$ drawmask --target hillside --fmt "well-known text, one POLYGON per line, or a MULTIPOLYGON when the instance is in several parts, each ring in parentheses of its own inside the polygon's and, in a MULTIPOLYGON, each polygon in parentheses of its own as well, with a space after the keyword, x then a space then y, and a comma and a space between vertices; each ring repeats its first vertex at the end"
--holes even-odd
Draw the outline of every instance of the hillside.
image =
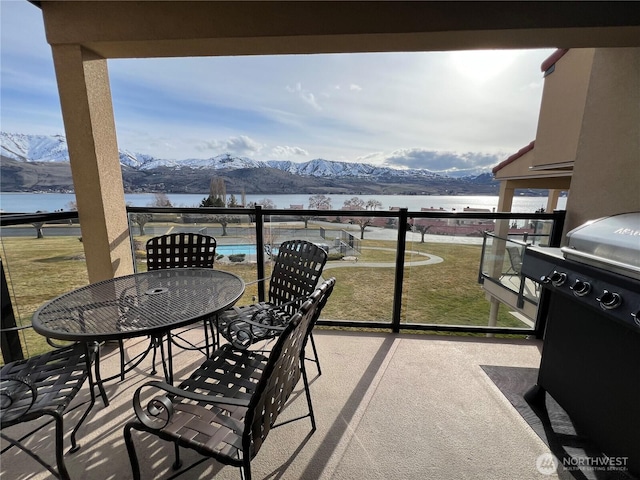
MULTIPOLYGON (((211 178, 215 176, 224 178, 228 193, 301 194, 327 193, 342 194, 497 194, 499 185, 488 174, 458 178, 440 175, 425 169, 399 169, 383 166, 352 162, 338 162, 321 159, 300 163, 281 161, 263 162, 227 154, 205 159, 163 160, 144 154, 119 151, 125 192, 208 193, 211 178)), ((67 192, 73 190, 66 140, 61 136, 38 136, 0 132, 0 148, 2 163, 0 169, 0 190, 7 192, 67 192)))

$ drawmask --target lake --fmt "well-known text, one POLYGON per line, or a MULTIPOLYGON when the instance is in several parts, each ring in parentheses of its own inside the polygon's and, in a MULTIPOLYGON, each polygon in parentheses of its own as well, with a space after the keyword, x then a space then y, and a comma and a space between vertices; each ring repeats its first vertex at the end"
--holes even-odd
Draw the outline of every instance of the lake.
MULTIPOLYGON (((460 211, 466 207, 490 209, 496 209, 498 204, 498 196, 475 196, 399 195, 357 195, 365 202, 371 199, 376 200, 382 203, 382 210, 387 210, 392 207, 405 207, 412 211, 418 211, 422 208, 442 208, 449 211, 455 210, 460 211)), ((51 193, 27 193, 1 192, 0 197, 0 211, 9 213, 13 212, 28 213, 43 211, 69 210, 69 203, 75 201, 75 194, 51 193)), ((259 203, 266 198, 272 200, 278 209, 288 209, 292 205, 302 205, 308 209, 309 194, 301 195, 246 195, 246 201, 259 203)), ((532 213, 541 208, 546 207, 547 197, 518 196, 514 198, 512 211, 519 213, 532 213)), ((198 207, 205 194, 166 194, 169 199, 175 207, 198 207)), ((154 202, 154 194, 125 194, 127 204, 140 207, 149 206, 154 202)), ((333 209, 341 209, 345 201, 356 195, 329 195, 333 209)), ((559 208, 566 208, 566 197, 559 199, 559 208)))

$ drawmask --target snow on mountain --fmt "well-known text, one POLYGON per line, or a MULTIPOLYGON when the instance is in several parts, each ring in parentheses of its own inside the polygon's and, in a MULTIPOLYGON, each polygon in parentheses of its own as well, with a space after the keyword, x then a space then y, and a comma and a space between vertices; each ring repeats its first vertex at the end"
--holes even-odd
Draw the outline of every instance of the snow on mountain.
POLYGON ((9 158, 20 161, 51 162, 69 161, 69 155, 65 137, 60 135, 51 136, 16 134, 0 132, 0 154, 9 158))
POLYGON ((290 173, 304 176, 325 177, 375 177, 392 175, 393 176, 419 176, 436 177, 437 175, 427 170, 411 169, 395 169, 387 167, 382 167, 369 164, 359 163, 338 162, 321 159, 315 159, 308 162, 300 163, 295 163, 287 161, 272 161, 266 162, 270 167, 286 171, 290 173))
POLYGON ((257 161, 244 157, 234 157, 229 154, 224 154, 212 158, 206 159, 165 160, 153 159, 148 161, 139 168, 142 170, 150 170, 161 167, 205 169, 230 169, 253 168, 259 168, 267 166, 264 162, 257 161))
MULTIPOLYGON (((338 162, 321 159, 315 159, 301 164, 288 161, 273 161, 263 162, 244 157, 236 157, 226 154, 207 159, 194 159, 176 160, 158 159, 149 155, 120 150, 119 154, 120 164, 139 170, 147 171, 162 167, 172 168, 213 169, 237 169, 270 167, 297 175, 319 177, 346 177, 373 178, 385 176, 409 176, 440 177, 436 173, 421 169, 400 169, 361 163, 338 162)), ((69 155, 65 137, 60 135, 53 136, 29 135, 0 132, 0 153, 9 158, 23 162, 69 162, 69 155)))

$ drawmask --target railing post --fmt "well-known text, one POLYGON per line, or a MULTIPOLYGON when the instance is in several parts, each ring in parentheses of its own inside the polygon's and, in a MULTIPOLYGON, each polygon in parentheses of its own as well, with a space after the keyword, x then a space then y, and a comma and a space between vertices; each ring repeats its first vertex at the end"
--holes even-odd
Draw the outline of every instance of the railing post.
POLYGON ((257 268, 258 286, 257 284, 258 292, 258 298, 260 302, 265 302, 265 294, 264 281, 265 275, 264 262, 265 258, 264 239, 264 217, 262 211, 262 207, 259 205, 255 205, 255 218, 256 240, 256 254, 257 268))
POLYGON ((564 226, 566 211, 554 211, 554 217, 552 229, 550 233, 549 244, 550 247, 559 247, 561 243, 564 226))
POLYGON ((14 330, 17 326, 3 266, 1 257, 0 259, 1 279, 0 293, 1 297, 1 322, 0 345, 3 357, 5 363, 23 359, 24 355, 22 349, 18 332, 14 330))
POLYGON ((485 230, 483 233, 483 242, 481 251, 481 255, 478 274, 478 283, 483 285, 484 281, 483 269, 484 267, 484 261, 486 250, 486 246, 488 234, 489 233, 485 230))
POLYGON ((392 322, 392 331, 397 334, 400 329, 402 302, 402 297, 404 270, 404 261, 406 246, 406 235, 408 223, 408 208, 401 208, 399 211, 396 264, 393 305, 392 322))

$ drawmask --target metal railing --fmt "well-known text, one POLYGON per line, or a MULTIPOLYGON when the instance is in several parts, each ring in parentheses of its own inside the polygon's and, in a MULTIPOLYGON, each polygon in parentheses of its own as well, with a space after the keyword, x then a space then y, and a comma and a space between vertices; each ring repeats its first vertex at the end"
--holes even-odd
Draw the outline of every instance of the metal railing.
MULTIPOLYGON (((410 331, 529 335, 536 333, 537 325, 533 330, 515 325, 494 327, 481 324, 456 324, 456 310, 449 314, 450 321, 431 322, 426 314, 418 321, 406 320, 411 312, 414 319, 431 297, 450 297, 449 287, 439 285, 442 277, 414 278, 420 272, 440 267, 413 267, 431 256, 432 263, 444 252, 446 259, 443 265, 452 264, 461 250, 478 264, 482 262, 483 232, 495 230, 503 223, 544 222, 548 229, 549 245, 559 244, 564 218, 564 211, 545 214, 503 213, 410 212, 406 209, 390 211, 366 211, 367 217, 388 219, 377 223, 386 227, 367 227, 364 231, 364 240, 360 240, 360 226, 341 223, 340 218, 363 216, 363 211, 264 209, 258 206, 251 208, 176 208, 128 207, 132 250, 139 259, 133 268, 141 268, 141 239, 173 229, 203 229, 218 238, 220 246, 229 241, 249 243, 256 248, 251 264, 242 266, 255 281, 268 277, 269 259, 266 248, 288 238, 304 238, 328 245, 333 266, 343 269, 327 270, 326 275, 341 274, 343 281, 338 283, 331 304, 343 297, 342 304, 359 307, 356 312, 368 311, 361 317, 340 311, 325 310, 332 317, 320 319, 319 326, 379 329, 395 332, 410 331), (335 258, 352 254, 357 259, 376 254, 378 250, 392 250, 385 269, 375 267, 377 258, 367 266, 376 268, 363 273, 366 262, 341 262, 335 258), (376 310, 372 303, 384 296, 389 306, 376 310), (359 284, 347 287, 340 285, 355 277, 364 278, 359 284), (312 228, 302 228, 301 217, 312 217, 312 228), (371 242, 370 235, 382 233, 386 236, 384 241, 371 242), (429 299, 414 300, 428 290, 429 299), (383 272, 385 280, 377 280, 383 272), (288 221, 279 224, 275 219, 288 221), (339 246, 334 240, 340 238, 339 246)), ((34 224, 41 222, 49 229, 64 225, 69 235, 81 238, 77 212, 58 212, 43 214, 15 215, 0 214, 0 224, 3 228, 2 238, 26 234, 35 238, 34 224)), ((255 295, 258 300, 266 298, 265 282, 257 282, 255 295)), ((463 272, 477 282, 477 272, 470 263, 463 272)), ((14 290, 25 287, 13 283, 12 275, 8 272, 7 281, 14 290)), ((17 303, 27 292, 14 291, 17 303)), ((233 264, 221 262, 221 268, 237 268, 233 264)), ((532 230, 529 237, 539 234, 532 230)), ((49 298, 60 294, 53 291, 49 298)))

